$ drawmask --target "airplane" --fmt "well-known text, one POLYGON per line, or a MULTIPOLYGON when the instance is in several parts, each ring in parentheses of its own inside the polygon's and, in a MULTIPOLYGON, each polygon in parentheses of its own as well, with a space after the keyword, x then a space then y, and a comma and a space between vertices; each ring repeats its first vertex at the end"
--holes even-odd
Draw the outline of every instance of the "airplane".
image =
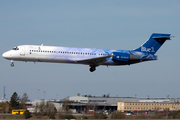
POLYGON ((23 61, 28 62, 26 61, 35 62, 42 62, 61 63, 65 63, 80 64, 89 65, 90 67, 90 72, 96 71, 96 67, 101 66, 99 65, 114 66, 127 65, 148 61, 157 60, 157 56, 155 54, 158 50, 163 44, 166 40, 171 40, 170 38, 175 36, 169 36, 172 34, 169 34, 153 33, 147 41, 138 48, 137 49, 129 50, 116 50, 106 49, 86 48, 65 47, 48 46, 38 45, 21 45, 13 48, 13 49, 6 52, 1 56, 6 59, 11 60, 11 64, 12 68, 14 65, 14 61, 23 61))

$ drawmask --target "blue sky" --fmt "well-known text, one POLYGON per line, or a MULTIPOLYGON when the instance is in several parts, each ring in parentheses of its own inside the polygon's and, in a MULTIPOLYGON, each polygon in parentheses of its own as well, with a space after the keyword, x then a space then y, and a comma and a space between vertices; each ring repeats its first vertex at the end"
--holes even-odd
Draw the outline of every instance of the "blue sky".
POLYGON ((52 1, 42 0, 37 1, 37 0, 26 1, 22 0, 0 0, 0 53, 2 54, 6 51, 13 48, 14 46, 31 44, 36 45, 42 45, 40 44, 55 46, 79 47, 92 48, 117 49, 125 49, 127 50, 137 48, 149 38, 152 33, 169 33, 176 37, 171 41, 167 41, 156 54, 158 57, 158 61, 146 62, 129 66, 121 66, 111 67, 101 66, 93 73, 89 72, 89 66, 68 64, 49 63, 15 62, 15 67, 10 67, 10 61, 1 57, 0 60, 0 97, 3 97, 3 87, 6 86, 6 98, 10 98, 15 91, 21 96, 25 93, 27 93, 30 99, 33 100, 38 98, 38 89, 40 89, 39 94, 39 98, 44 98, 43 90, 46 92, 45 99, 62 99, 68 96, 73 96, 79 93, 82 95, 89 94, 97 96, 110 93, 110 96, 129 97, 134 97, 136 93, 138 98, 139 97, 143 98, 148 96, 153 97, 167 97, 167 95, 174 98, 180 98, 179 90, 180 78, 179 74, 180 68, 179 60, 180 61, 179 47, 180 43, 180 21, 180 0, 153 0, 149 1, 141 0, 91 0, 87 1, 81 0, 56 0, 52 1))

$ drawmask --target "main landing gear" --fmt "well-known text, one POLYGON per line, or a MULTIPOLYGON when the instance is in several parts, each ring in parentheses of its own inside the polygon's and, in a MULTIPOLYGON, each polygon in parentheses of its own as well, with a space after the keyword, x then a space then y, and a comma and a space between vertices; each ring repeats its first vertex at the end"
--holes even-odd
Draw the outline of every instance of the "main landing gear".
POLYGON ((14 62, 15 61, 11 60, 11 65, 10 63, 11 67, 14 67, 14 62))
POLYGON ((90 72, 92 72, 96 70, 96 67, 94 66, 90 66, 90 70, 89 68, 90 72))

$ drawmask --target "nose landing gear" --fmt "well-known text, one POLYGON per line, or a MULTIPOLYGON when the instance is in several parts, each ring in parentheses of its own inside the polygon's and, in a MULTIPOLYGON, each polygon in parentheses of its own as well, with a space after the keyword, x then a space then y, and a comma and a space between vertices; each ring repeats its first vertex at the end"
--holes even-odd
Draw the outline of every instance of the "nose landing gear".
POLYGON ((11 65, 10 63, 11 67, 14 67, 14 61, 11 60, 11 65))

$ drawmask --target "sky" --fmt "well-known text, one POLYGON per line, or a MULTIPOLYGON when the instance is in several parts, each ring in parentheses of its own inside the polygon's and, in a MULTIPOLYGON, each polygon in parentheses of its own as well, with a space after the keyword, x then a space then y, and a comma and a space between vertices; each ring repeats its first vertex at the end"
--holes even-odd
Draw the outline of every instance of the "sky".
POLYGON ((144 62, 128 66, 101 66, 97 67, 96 71, 92 73, 89 70, 89 66, 85 65, 66 64, 58 63, 44 63, 22 62, 15 62, 15 67, 10 67, 10 61, 0 57, 0 98, 2 98, 4 86, 6 87, 6 98, 9 99, 15 91, 20 97, 26 92, 30 100, 41 99, 62 99, 69 96, 76 96, 76 94, 85 95, 90 94, 94 96, 101 96, 109 93, 111 97, 134 97, 147 98, 148 96, 151 98, 165 98, 169 95, 170 98, 180 98, 180 78, 179 74, 180 70, 180 53, 179 55, 180 47, 180 1, 178 0, 123 0, 65 0, 31 0, 27 1, 21 0, 0 0, 0 51, 1 55, 14 47, 20 45, 40 45, 76 47, 127 50, 137 48, 149 38, 152 33, 168 33, 175 37, 165 43, 156 54, 159 57, 157 61, 144 62))

